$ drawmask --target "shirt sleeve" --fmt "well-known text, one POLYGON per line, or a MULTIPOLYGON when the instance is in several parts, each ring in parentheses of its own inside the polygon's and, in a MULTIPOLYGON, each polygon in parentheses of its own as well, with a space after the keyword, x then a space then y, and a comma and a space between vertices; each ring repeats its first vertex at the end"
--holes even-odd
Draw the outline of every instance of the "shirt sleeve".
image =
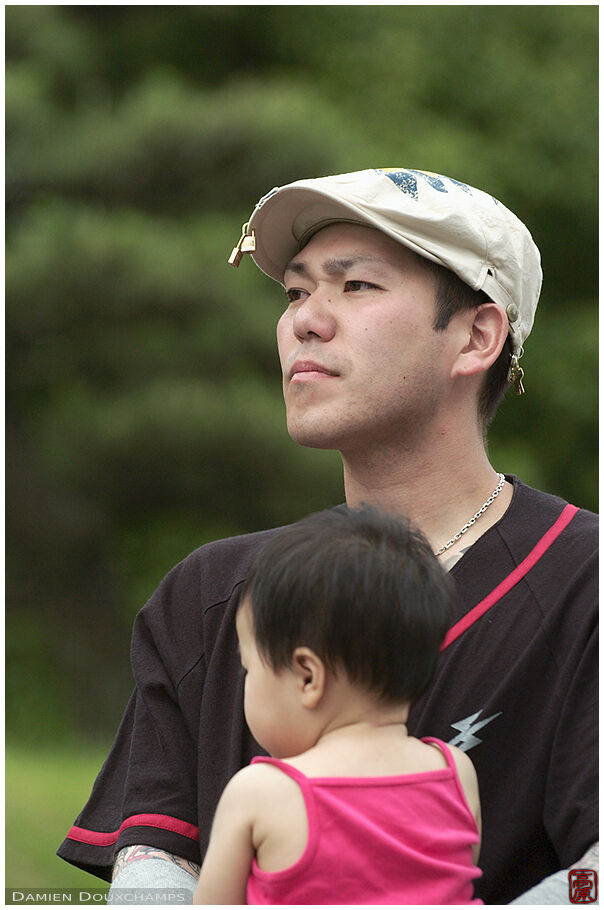
POLYGON ((115 878, 109 891, 107 904, 156 904, 163 905, 175 903, 192 904, 197 880, 179 866, 161 859, 148 858, 126 865, 115 878))
POLYGON ((133 632, 131 654, 135 687, 109 755, 96 780, 89 800, 57 852, 62 859, 109 881, 116 853, 127 845, 145 844, 174 853, 196 863, 200 863, 199 834, 196 822, 197 804, 197 747, 199 715, 179 699, 179 685, 186 676, 188 686, 203 686, 205 672, 201 619, 196 627, 191 618, 200 614, 198 574, 187 560, 174 569, 136 618, 133 632), (188 612, 188 624, 182 623, 183 611, 188 612))

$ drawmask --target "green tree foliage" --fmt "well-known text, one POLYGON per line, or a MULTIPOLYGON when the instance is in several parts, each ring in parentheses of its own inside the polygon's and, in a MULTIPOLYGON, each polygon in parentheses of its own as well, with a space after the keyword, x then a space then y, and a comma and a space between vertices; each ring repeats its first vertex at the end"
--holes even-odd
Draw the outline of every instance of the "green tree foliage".
POLYGON ((129 687, 128 640, 133 616, 171 565, 206 540, 281 523, 342 499, 338 456, 298 448, 285 434, 274 333, 283 294, 248 262, 232 271, 225 262, 256 200, 270 188, 297 178, 374 166, 414 166, 448 174, 491 191, 525 219, 542 251, 545 280, 540 312, 525 357, 527 396, 506 400, 489 436, 493 463, 589 508, 596 506, 596 129, 597 7, 274 6, 8 6, 6 12, 7 337, 8 731, 47 738, 73 730, 92 736, 113 729, 129 687))

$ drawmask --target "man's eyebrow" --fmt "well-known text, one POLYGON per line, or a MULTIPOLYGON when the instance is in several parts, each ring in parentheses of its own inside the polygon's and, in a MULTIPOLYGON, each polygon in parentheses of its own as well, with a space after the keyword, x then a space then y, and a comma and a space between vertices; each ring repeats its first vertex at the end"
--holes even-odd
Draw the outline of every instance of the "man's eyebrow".
MULTIPOLYGON (((358 254, 347 257, 333 258, 327 260, 322 264, 322 268, 325 273, 331 275, 341 274, 360 263, 366 263, 382 265, 387 264, 385 260, 380 257, 369 255, 358 254)), ((308 275, 308 269, 304 261, 294 259, 285 267, 285 273, 290 272, 301 275, 308 275)))

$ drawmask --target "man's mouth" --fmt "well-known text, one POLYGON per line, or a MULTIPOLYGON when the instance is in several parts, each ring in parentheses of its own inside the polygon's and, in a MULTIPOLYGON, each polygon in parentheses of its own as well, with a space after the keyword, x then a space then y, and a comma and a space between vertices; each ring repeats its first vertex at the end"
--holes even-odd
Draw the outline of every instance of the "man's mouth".
POLYGON ((316 362, 308 360, 301 360, 295 362, 289 373, 289 381, 308 381, 314 379, 320 379, 332 377, 339 375, 336 371, 316 362))

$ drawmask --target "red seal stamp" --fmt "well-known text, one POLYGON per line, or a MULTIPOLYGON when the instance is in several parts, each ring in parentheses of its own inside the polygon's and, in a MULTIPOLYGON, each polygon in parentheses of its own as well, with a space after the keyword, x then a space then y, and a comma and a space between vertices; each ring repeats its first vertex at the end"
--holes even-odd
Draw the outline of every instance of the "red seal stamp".
POLYGON ((595 903, 597 899, 597 874, 594 870, 588 869, 571 869, 569 872, 569 898, 571 903, 578 903, 582 904, 595 903))

